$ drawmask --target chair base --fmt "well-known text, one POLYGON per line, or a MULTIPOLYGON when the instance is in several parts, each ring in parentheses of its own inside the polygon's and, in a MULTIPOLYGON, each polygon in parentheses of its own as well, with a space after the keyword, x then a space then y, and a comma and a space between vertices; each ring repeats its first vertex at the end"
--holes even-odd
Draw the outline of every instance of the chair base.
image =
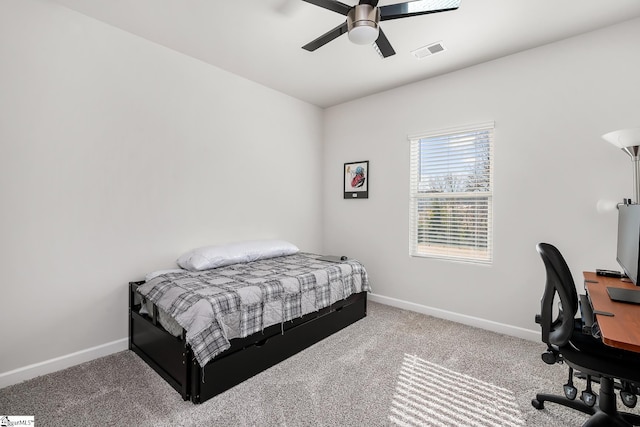
POLYGON ((636 426, 640 425, 640 417, 634 414, 619 412, 615 414, 609 414, 599 411, 583 424, 583 427, 621 427, 636 426))
POLYGON ((544 402, 550 402, 554 403, 577 410, 588 415, 593 415, 597 412, 597 408, 586 405, 583 401, 579 400, 570 400, 564 396, 558 395, 544 394, 540 393, 536 395, 536 398, 531 401, 533 407, 540 410, 544 408, 544 402))
POLYGON ((537 394, 535 399, 531 402, 533 407, 540 410, 544 408, 544 402, 550 402, 574 409, 591 416, 583 425, 583 427, 619 427, 640 426, 640 415, 622 412, 617 411, 616 400, 614 389, 614 382, 611 378, 602 377, 599 382, 601 384, 597 407, 590 407, 580 400, 569 400, 565 396, 545 394, 537 394))

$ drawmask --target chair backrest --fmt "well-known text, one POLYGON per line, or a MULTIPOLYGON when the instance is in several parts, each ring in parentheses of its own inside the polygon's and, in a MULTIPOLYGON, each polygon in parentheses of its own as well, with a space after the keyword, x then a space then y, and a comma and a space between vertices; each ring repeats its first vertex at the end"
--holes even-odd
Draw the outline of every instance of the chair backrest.
POLYGON ((536 248, 544 263, 546 271, 546 285, 541 304, 541 313, 542 341, 550 345, 560 347, 567 344, 573 331, 575 323, 574 318, 578 309, 578 298, 575 286, 570 270, 558 249, 549 243, 539 243, 536 248), (557 318, 553 319, 553 306, 556 293, 559 297, 560 305, 557 318))

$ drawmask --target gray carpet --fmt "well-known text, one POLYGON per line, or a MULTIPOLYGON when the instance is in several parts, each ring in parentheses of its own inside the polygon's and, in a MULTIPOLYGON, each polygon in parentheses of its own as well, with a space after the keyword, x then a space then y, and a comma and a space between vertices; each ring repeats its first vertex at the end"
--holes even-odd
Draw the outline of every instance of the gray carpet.
MULTIPOLYGON (((539 357, 545 345, 502 335, 375 303, 369 303, 368 317, 226 392, 200 405, 182 401, 178 394, 133 353, 125 351, 0 390, 0 414, 35 415, 36 426, 268 426, 275 425, 298 426, 306 425, 339 426, 568 426, 581 425, 588 417, 550 403, 538 412, 529 403, 538 391, 560 393, 567 376, 567 366, 544 364, 539 357)), ((584 389, 584 383, 578 383, 579 390, 584 389)))

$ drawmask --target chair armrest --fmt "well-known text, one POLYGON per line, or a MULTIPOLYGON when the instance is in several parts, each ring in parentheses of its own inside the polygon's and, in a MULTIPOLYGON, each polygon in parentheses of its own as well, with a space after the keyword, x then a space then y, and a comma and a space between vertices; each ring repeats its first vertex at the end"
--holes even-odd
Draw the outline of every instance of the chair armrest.
POLYGON ((594 323, 595 319, 592 307, 587 295, 581 294, 579 297, 579 303, 581 314, 581 319, 582 323, 581 328, 582 332, 586 334, 591 334, 591 330, 594 323))

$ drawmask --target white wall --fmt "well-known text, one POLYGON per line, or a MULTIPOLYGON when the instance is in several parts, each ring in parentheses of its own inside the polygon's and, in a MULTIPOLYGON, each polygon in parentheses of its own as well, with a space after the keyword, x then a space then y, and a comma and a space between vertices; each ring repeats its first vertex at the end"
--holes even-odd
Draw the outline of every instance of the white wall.
POLYGON ((171 266, 179 253, 196 246, 247 238, 282 237, 306 250, 349 255, 361 259, 369 270, 375 294, 442 311, 537 332, 532 316, 537 312, 545 273, 533 247, 539 240, 556 243, 564 253, 580 286, 580 271, 598 267, 615 268, 615 214, 597 215, 595 205, 599 198, 618 200, 631 194, 631 166, 625 155, 599 139, 601 134, 614 129, 640 125, 640 58, 636 55, 640 26, 637 20, 335 107, 321 110, 43 0, 3 0, 0 4, 0 269, 0 374, 111 342, 122 342, 127 334, 126 283, 152 270, 171 266), (489 267, 408 257, 408 134, 489 120, 496 121, 495 198, 495 262, 489 267), (357 160, 371 161, 370 200, 342 200, 342 163, 357 160))
MULTIPOLYGON (((603 268, 619 269, 615 261, 616 214, 599 215, 595 205, 600 198, 618 200, 632 196, 632 166, 627 156, 600 138, 603 133, 620 128, 640 126, 640 59, 637 42, 640 38, 640 19, 612 27, 330 108, 325 115, 325 223, 325 251, 360 258, 370 273, 374 293, 393 303, 391 298, 414 304, 419 311, 442 313, 485 326, 518 334, 518 327, 529 336, 540 336, 534 321, 544 285, 544 270, 534 244, 543 240, 554 244, 564 253, 579 289, 582 285, 582 271, 603 268), (409 146, 407 134, 495 120, 494 263, 485 266, 409 257, 409 146), (369 200, 343 200, 341 191, 343 162, 370 160, 369 200)), ((426 67, 439 56, 433 56, 418 65, 426 67)))
POLYGON ((309 251, 320 251, 322 218, 322 110, 51 3, 37 0, 3 0, 0 4, 0 275, 0 374, 33 364, 127 338, 127 282, 156 269, 172 267, 179 254, 193 247, 241 239, 276 237, 286 239, 309 251))

